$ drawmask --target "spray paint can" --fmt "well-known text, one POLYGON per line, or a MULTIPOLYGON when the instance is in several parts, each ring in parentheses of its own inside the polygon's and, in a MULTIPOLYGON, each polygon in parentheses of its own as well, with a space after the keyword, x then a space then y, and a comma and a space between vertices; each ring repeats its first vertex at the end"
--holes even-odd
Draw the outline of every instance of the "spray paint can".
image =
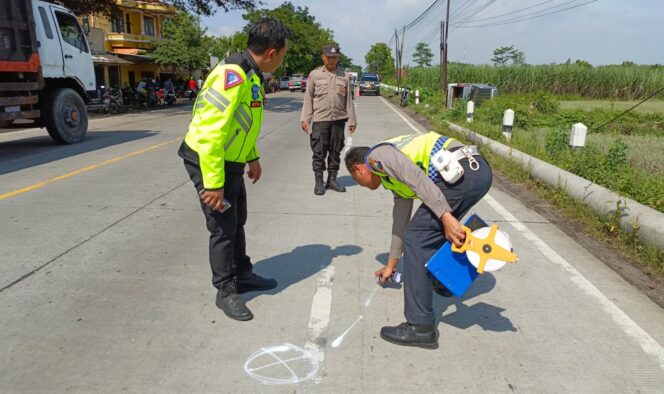
MULTIPOLYGON (((397 284, 401 283, 401 275, 402 274, 397 271, 396 271, 389 277, 388 277, 385 283, 386 285, 389 284, 397 284)), ((380 286, 381 280, 381 276, 377 276, 376 278, 377 284, 379 284, 380 286)))

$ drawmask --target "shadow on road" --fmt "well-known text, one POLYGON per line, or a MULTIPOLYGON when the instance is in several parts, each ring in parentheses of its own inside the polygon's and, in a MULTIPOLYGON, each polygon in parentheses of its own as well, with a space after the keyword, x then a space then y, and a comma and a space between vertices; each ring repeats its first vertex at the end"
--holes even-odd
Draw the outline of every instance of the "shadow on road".
POLYGON ((347 188, 355 186, 357 186, 357 184, 350 175, 345 175, 337 177, 337 180, 339 184, 339 185, 343 186, 347 188))
POLYGON ((158 132, 147 130, 135 130, 131 131, 100 131, 90 132, 82 143, 71 145, 58 145, 47 135, 19 139, 0 143, 0 175, 5 174, 39 165, 116 145, 157 135, 158 132))
POLYGON ((435 295, 434 300, 434 310, 435 316, 438 316, 440 322, 462 329, 466 329, 474 325, 478 325, 484 330, 488 331, 501 332, 509 331, 516 332, 517 330, 508 317, 502 315, 505 309, 496 306, 481 302, 468 306, 465 302, 479 295, 490 292, 496 286, 496 280, 493 274, 486 272, 476 279, 466 293, 460 298, 452 297, 446 298, 435 295), (452 305, 456 306, 456 311, 452 313, 443 315, 446 309, 452 305))
MULTIPOLYGON (((461 298, 451 297, 443 297, 433 292, 433 303, 434 313, 438 321, 461 329, 466 329, 474 325, 479 325, 483 330, 498 332, 511 331, 516 333, 517 330, 509 319, 501 314, 506 310, 496 306, 481 302, 468 306, 467 301, 482 294, 490 292, 496 286, 496 280, 493 274, 486 272, 476 279, 468 290, 461 298), (456 311, 449 314, 444 315, 444 313, 451 305, 455 305, 456 311)), ((388 258, 388 253, 381 253, 376 256, 376 260, 385 266, 388 258)), ((401 260, 397 267, 398 272, 404 273, 401 260)))
POLYGON ((267 103, 264 110, 280 113, 298 112, 302 110, 302 94, 298 92, 294 92, 291 96, 284 96, 280 95, 276 96, 267 95, 267 103))
POLYGON ((361 253, 363 249, 355 245, 345 245, 332 248, 328 245, 318 244, 313 244, 295 247, 291 252, 280 254, 260 261, 254 264, 254 271, 257 275, 276 279, 278 283, 278 287, 272 290, 260 293, 256 292, 244 294, 243 299, 250 300, 261 295, 274 295, 284 290, 290 286, 315 274, 329 265, 335 257, 342 256, 349 256, 361 253))

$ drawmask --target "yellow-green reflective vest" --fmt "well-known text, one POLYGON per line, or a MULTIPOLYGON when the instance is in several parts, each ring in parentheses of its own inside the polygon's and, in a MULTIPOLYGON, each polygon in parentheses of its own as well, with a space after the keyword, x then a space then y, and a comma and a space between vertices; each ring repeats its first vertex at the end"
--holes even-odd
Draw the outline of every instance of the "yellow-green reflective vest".
POLYGON ((223 188, 225 183, 224 162, 246 163, 260 158, 256 143, 263 117, 263 97, 260 78, 252 68, 247 74, 239 64, 218 64, 208 76, 197 97, 188 131, 185 137, 185 144, 198 154, 204 188, 213 190, 223 188))
MULTIPOLYGON (((374 146, 367 155, 367 160, 372 150, 382 145, 391 145, 398 149, 403 153, 414 163, 428 175, 430 170, 429 164, 432 150, 441 135, 435 132, 430 132, 425 134, 416 134, 404 135, 386 140, 374 146)), ((393 178, 382 172, 378 171, 371 165, 367 162, 368 166, 373 173, 379 176, 383 187, 404 198, 414 199, 418 198, 417 194, 404 183, 393 178)), ((446 139, 443 148, 447 148, 448 144, 455 140, 451 138, 441 137, 446 139)))

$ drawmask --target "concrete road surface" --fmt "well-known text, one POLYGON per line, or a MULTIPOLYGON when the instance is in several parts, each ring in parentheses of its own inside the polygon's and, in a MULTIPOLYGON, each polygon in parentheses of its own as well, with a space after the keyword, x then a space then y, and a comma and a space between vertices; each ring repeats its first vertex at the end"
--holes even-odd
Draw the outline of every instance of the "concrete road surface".
MULTIPOLYGON (((381 326, 403 322, 403 289, 378 288, 372 275, 386 260, 391 220, 391 196, 384 190, 373 192, 354 185, 344 168, 340 175, 349 192, 314 196, 308 136, 299 129, 301 93, 270 95, 260 142, 263 179, 247 186, 249 198, 248 249, 258 274, 278 279, 279 287, 270 292, 245 294, 255 319, 249 322, 230 321, 215 305, 207 252, 207 233, 194 190, 176 153, 190 119, 188 108, 93 119, 88 140, 75 146, 54 146, 44 131, 29 129, 0 135, 0 392, 330 392, 418 393, 423 392, 664 393, 664 312, 553 225, 496 186, 475 209, 486 221, 499 224, 510 236, 521 261, 498 272, 483 274, 462 299, 435 297, 441 348, 433 351, 395 346, 384 341, 378 335, 381 326)), ((353 145, 369 145, 396 135, 424 130, 380 97, 361 97, 356 100, 359 123, 353 145)))

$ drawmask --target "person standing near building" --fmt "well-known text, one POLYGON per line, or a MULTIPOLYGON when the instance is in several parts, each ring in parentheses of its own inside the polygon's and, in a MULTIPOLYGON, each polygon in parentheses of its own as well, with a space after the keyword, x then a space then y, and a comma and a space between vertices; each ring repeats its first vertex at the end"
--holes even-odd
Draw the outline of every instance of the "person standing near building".
POLYGON ((323 195, 327 188, 339 192, 345 192, 346 188, 336 183, 340 164, 340 155, 344 145, 344 134, 346 122, 348 122, 350 134, 354 133, 357 123, 352 98, 353 93, 351 89, 345 71, 337 65, 340 54, 338 45, 327 45, 323 47, 321 58, 324 65, 313 70, 309 75, 301 117, 301 127, 306 134, 310 132, 310 143, 313 154, 312 166, 315 176, 315 183, 314 194, 323 195), (327 159, 328 180, 324 184, 324 173, 327 159))
POLYGON ((217 291, 216 304, 230 318, 243 321, 252 319, 253 315, 239 294, 250 291, 263 291, 277 287, 276 280, 263 278, 253 273, 253 266, 247 253, 244 226, 247 216, 247 201, 243 175, 248 162, 248 176, 255 184, 261 177, 262 170, 256 143, 263 118, 263 96, 261 90, 263 72, 274 72, 281 64, 288 48, 288 30, 275 18, 261 18, 249 30, 247 48, 244 53, 229 56, 211 72, 203 85, 194 105, 192 119, 187 133, 178 153, 184 160, 184 165, 196 189, 209 232, 209 260, 212 270, 212 282, 217 291))

